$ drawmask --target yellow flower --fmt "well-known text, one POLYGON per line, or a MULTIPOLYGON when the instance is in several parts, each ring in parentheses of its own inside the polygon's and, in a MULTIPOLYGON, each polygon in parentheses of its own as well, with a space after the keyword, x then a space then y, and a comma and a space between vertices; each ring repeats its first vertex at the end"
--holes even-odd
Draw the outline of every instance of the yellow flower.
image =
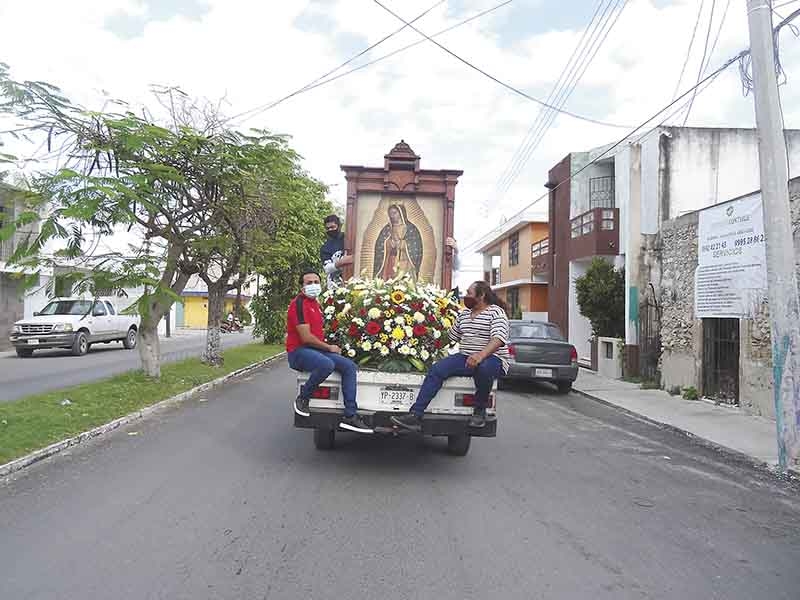
POLYGON ((399 341, 404 339, 405 338, 405 334, 404 330, 400 327, 396 327, 392 332, 392 337, 397 340, 399 341))
POLYGON ((380 341, 385 344, 386 343, 388 342, 389 338, 389 336, 385 334, 381 334, 380 337, 380 341))
POLYGON ((452 326, 452 322, 449 318, 445 317, 441 320, 441 321, 444 328, 449 330, 452 326))
POLYGON ((415 338, 414 338, 409 341, 411 346, 417 346, 419 342, 419 340, 415 338))
POLYGON ((391 300, 396 304, 400 304, 405 301, 406 298, 404 293, 399 290, 394 290, 391 294, 391 300))
POLYGON ((405 315, 404 318, 404 320, 407 325, 410 325, 414 322, 413 318, 409 315, 405 315))

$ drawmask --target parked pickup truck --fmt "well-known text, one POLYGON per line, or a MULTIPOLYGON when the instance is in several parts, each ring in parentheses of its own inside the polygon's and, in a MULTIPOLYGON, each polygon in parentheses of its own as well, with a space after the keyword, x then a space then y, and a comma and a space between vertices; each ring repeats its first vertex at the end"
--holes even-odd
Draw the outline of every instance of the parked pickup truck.
MULTIPOLYGON (((468 453, 472 437, 495 437, 497 425, 496 400, 496 390, 492 391, 487 409, 486 425, 480 429, 468 427, 468 423, 474 408, 474 381, 470 378, 452 378, 447 380, 440 391, 427 408, 423 421, 423 435, 447 437, 449 453, 462 457, 468 453)), ((373 427, 375 434, 399 435, 406 431, 392 424, 390 416, 407 413, 414 401, 424 378, 423 374, 359 370, 357 378, 357 400, 360 414, 367 424, 373 427)), ((339 375, 333 372, 311 397, 309 407, 310 417, 303 417, 295 413, 295 427, 314 429, 314 443, 317 449, 325 450, 334 448, 336 432, 344 409, 339 375)), ((298 389, 308 380, 308 374, 299 372, 297 380, 298 389)))
POLYGON ((92 344, 121 341, 126 349, 132 349, 136 347, 139 322, 138 316, 121 314, 112 300, 102 298, 94 299, 72 298, 57 298, 48 303, 40 312, 35 312, 33 318, 20 320, 13 325, 9 339, 19 357, 30 357, 36 349, 70 348, 73 355, 80 356, 87 353, 92 344))

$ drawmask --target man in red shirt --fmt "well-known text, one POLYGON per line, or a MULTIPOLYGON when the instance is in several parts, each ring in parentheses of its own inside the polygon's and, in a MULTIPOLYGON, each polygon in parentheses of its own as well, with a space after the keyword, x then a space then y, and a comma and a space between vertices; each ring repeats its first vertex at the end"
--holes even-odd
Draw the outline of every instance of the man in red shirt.
POLYGON ((343 429, 360 433, 373 433, 357 413, 356 392, 356 379, 357 367, 355 363, 342 355, 339 346, 324 343, 323 313, 317 299, 321 292, 320 275, 313 271, 305 271, 299 279, 303 290, 290 303, 287 314, 287 326, 286 349, 290 367, 297 371, 310 373, 310 377, 295 400, 294 409, 299 416, 309 417, 309 399, 318 386, 335 370, 340 374, 342 391, 345 408, 344 417, 338 426, 343 429))

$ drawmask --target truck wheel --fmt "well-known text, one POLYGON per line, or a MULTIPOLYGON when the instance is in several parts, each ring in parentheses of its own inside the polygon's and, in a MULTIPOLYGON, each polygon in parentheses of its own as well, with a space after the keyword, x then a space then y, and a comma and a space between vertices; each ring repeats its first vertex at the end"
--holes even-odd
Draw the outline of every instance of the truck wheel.
POLYGON ((31 357, 33 355, 33 351, 32 349, 22 348, 16 348, 16 353, 18 357, 25 358, 31 357))
POLYGON ((126 337, 123 341, 124 348, 130 350, 135 348, 137 343, 137 332, 135 328, 130 328, 127 333, 126 337))
POLYGON ((83 356, 88 352, 89 348, 89 344, 87 336, 85 332, 79 331, 75 336, 71 350, 74 356, 83 356))
POLYGON ((330 429, 316 428, 314 431, 314 444, 317 450, 332 450, 335 445, 335 429, 330 429))
POLYGON ((572 389, 572 381, 559 381, 555 383, 559 394, 568 394, 572 389))
POLYGON ((468 434, 457 434, 448 436, 448 451, 451 455, 458 456, 465 456, 469 450, 471 442, 471 436, 468 434))

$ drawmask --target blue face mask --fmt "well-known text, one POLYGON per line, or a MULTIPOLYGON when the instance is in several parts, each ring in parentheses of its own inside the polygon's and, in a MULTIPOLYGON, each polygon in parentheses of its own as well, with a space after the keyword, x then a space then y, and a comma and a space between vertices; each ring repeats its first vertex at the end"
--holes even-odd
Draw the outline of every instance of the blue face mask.
POLYGON ((315 299, 321 294, 322 289, 321 284, 317 283, 312 284, 308 284, 304 286, 304 295, 310 298, 315 299))

